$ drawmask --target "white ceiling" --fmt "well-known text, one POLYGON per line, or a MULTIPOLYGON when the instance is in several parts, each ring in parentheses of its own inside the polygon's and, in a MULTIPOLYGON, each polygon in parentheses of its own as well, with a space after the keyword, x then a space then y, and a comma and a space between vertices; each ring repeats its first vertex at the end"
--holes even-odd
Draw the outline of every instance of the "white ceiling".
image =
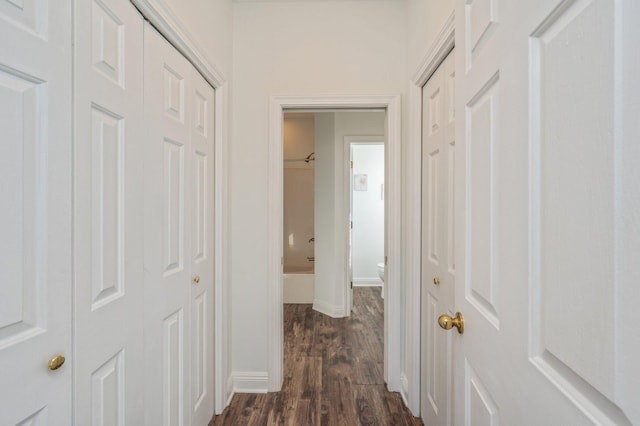
POLYGON ((289 2, 293 3, 294 2, 310 2, 314 1, 325 2, 331 2, 335 1, 339 2, 352 1, 406 1, 404 0, 233 0, 236 2, 246 3, 249 2, 258 2, 256 3, 265 2, 289 2))

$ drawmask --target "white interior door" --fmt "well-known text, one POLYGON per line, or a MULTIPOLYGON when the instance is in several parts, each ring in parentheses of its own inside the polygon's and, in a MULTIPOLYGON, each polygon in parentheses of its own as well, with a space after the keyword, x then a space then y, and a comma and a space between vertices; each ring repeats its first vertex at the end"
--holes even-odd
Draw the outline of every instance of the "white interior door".
POLYGON ((637 44, 640 40, 637 24, 639 8, 636 0, 536 0, 514 2, 505 0, 458 0, 456 34, 458 81, 458 128, 456 212, 456 307, 465 317, 464 335, 452 332, 455 342, 455 424, 497 425, 586 424, 640 424, 640 389, 637 360, 640 355, 638 334, 631 324, 637 324, 638 284, 638 255, 640 243, 637 207, 640 198, 637 173, 639 128, 637 44))
POLYGON ((187 218, 192 216, 188 208, 187 189, 192 183, 187 181, 185 169, 190 162, 191 151, 189 145, 191 130, 187 121, 187 94, 191 92, 191 66, 150 24, 145 24, 144 33, 145 159, 145 241, 144 318, 145 335, 144 350, 146 362, 145 375, 145 419, 149 424, 166 425, 190 424, 191 410, 190 373, 191 348, 189 332, 191 291, 190 266, 190 234, 187 230, 187 218))
POLYGON ((71 126, 71 1, 0 0, 0 128, 2 132, 2 154, 0 158, 0 198, 2 207, 0 215, 0 363, 0 425, 67 424, 71 422, 72 357, 71 310, 72 293, 71 210, 72 131, 71 126), (67 362, 54 371, 48 369, 48 361, 56 355, 66 356, 67 362))
POLYGON ((192 106, 186 110, 191 117, 189 121, 191 129, 189 164, 186 175, 191 181, 190 211, 192 216, 186 227, 191 234, 191 252, 189 258, 191 262, 191 309, 192 313, 191 330, 191 346, 192 350, 191 371, 191 398, 193 414, 192 425, 207 425, 214 412, 214 341, 213 318, 214 296, 213 280, 214 272, 214 233, 213 229, 214 219, 213 210, 214 188, 213 174, 214 166, 214 90, 192 66, 191 77, 193 84, 187 100, 192 106))
POLYGON ((439 329, 438 318, 441 313, 450 313, 454 305, 455 264, 454 227, 455 124, 454 91, 455 65, 454 54, 450 53, 423 88, 422 174, 422 229, 421 332, 421 416, 428 425, 448 425, 452 423, 452 336, 439 329))
POLYGON ((85 1, 75 3, 75 113, 74 184, 75 328, 74 418, 76 424, 143 424, 142 400, 144 372, 143 345, 143 289, 141 285, 143 278, 143 142, 143 18, 128 0, 111 0, 103 2, 85 1))
POLYGON ((214 91, 187 60, 154 29, 146 23, 144 31, 145 179, 145 222, 144 226, 145 302, 145 421, 149 424, 175 425, 184 424, 205 425, 214 413, 213 376, 213 139, 214 91))

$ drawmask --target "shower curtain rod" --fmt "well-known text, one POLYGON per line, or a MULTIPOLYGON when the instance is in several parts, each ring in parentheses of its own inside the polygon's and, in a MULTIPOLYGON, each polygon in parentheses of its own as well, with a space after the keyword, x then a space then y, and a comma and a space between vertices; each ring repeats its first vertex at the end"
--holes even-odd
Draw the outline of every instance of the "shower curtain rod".
POLYGON ((315 158, 308 159, 304 158, 299 158, 301 159, 286 159, 282 161, 287 162, 299 162, 303 161, 309 163, 307 162, 314 161, 315 161, 315 158))
POLYGON ((287 162, 296 162, 303 161, 307 163, 308 163, 311 161, 315 161, 315 157, 314 156, 315 152, 313 152, 306 157, 307 158, 295 159, 286 159, 282 161, 287 162))

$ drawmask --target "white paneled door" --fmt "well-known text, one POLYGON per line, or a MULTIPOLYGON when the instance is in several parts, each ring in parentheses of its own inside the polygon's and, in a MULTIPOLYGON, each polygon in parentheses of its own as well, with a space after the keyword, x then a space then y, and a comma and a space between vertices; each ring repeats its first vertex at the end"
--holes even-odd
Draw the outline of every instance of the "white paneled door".
POLYGON ((144 30, 145 128, 145 256, 144 313, 145 341, 145 419, 149 424, 166 425, 207 424, 213 413, 213 220, 212 212, 213 194, 213 90, 186 59, 147 23, 144 30))
POLYGON ((143 266, 143 142, 143 18, 128 0, 91 1, 75 2, 75 102, 74 193, 75 318, 74 322, 75 338, 74 418, 77 425, 143 424, 142 396, 143 392, 143 266))
POLYGON ((49 425, 66 424, 71 417, 72 362, 71 307, 72 298, 71 183, 72 158, 71 99, 71 1, 0 0, 0 123, 2 146, 0 162, 0 348, 0 425, 49 425), (68 361, 62 365, 63 356, 68 361))
POLYGON ((454 305, 455 266, 454 226, 455 126, 454 90, 455 74, 454 54, 450 53, 423 87, 422 148, 422 227, 421 332, 421 415, 429 425, 451 425, 453 409, 452 400, 452 336, 442 332, 438 324, 438 318, 441 313, 451 313, 454 305))
POLYGON ((189 125, 191 132, 189 149, 187 177, 189 187, 190 219, 187 226, 191 242, 188 253, 188 258, 191 263, 189 280, 191 319, 190 329, 191 363, 190 408, 192 412, 192 425, 207 425, 214 411, 213 391, 214 387, 214 343, 213 312, 214 296, 213 292, 214 268, 213 258, 214 240, 213 226, 214 222, 213 207, 214 187, 213 174, 214 140, 213 136, 214 124, 214 90, 192 66, 191 73, 192 85, 187 97, 190 106, 186 109, 190 116, 189 125))
POLYGON ((637 207, 640 196, 638 181, 638 74, 640 70, 637 47, 640 37, 637 25, 640 9, 636 0, 544 0, 540 1, 458 0, 456 9, 457 117, 456 182, 456 280, 455 307, 464 317, 464 335, 450 329, 454 342, 455 368, 455 425, 529 425, 640 424, 640 377, 637 360, 640 355, 640 343, 637 330, 639 228, 637 207))

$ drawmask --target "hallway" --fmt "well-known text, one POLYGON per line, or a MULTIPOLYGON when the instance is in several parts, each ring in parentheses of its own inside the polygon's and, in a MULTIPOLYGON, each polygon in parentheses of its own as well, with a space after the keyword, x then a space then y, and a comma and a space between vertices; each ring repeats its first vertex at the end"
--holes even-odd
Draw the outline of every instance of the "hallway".
POLYGON ((235 394, 231 403, 210 425, 273 425, 277 424, 302 425, 421 425, 419 418, 414 418, 404 405, 399 394, 388 392, 383 380, 383 301, 378 287, 355 287, 354 292, 354 308, 351 318, 332 318, 313 311, 310 304, 286 304, 284 308, 284 380, 282 391, 268 394, 235 394))

